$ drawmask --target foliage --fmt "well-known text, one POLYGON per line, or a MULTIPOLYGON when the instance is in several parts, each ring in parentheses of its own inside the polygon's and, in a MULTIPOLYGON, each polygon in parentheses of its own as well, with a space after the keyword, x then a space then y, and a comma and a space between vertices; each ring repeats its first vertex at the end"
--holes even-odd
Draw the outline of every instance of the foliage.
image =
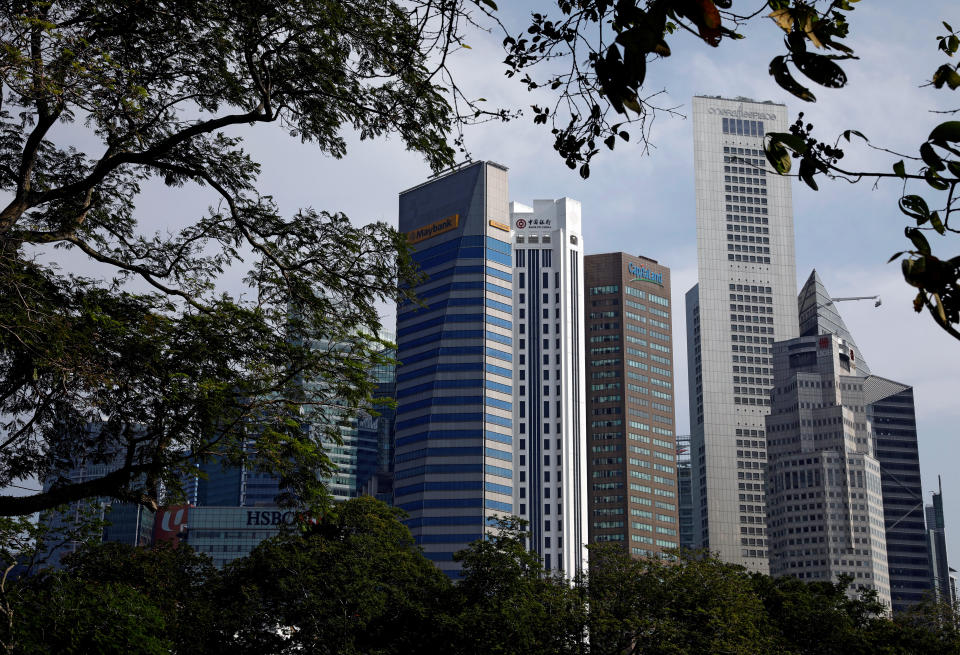
MULTIPOLYGON (((939 236, 960 232, 950 221, 960 209, 956 192, 960 181, 960 121, 951 120, 937 124, 915 154, 901 154, 873 145, 865 135, 855 130, 845 130, 841 136, 848 142, 857 137, 873 148, 902 158, 891 165, 892 172, 868 172, 847 170, 841 163, 844 153, 839 147, 840 137, 832 144, 820 142, 813 135, 813 124, 803 124, 803 113, 788 132, 768 134, 767 157, 779 173, 786 174, 791 171, 791 158, 799 160, 799 177, 815 191, 818 187, 814 176, 821 174, 831 178, 839 177, 854 181, 865 178, 902 180, 903 187, 898 209, 916 225, 909 225, 903 230, 912 247, 891 256, 890 261, 900 259, 904 280, 918 290, 912 306, 919 313, 926 308, 936 323, 954 338, 960 338, 960 255, 948 258, 935 255, 927 235, 934 233, 939 236), (932 202, 915 190, 919 183, 924 194, 935 194, 936 200, 932 202)), ((959 64, 942 64, 933 74, 930 84, 937 89, 960 89, 959 64)), ((945 35, 937 36, 938 50, 952 58, 960 48, 959 33, 944 21, 945 35)), ((944 113, 957 113, 958 109, 944 113)))
POLYGON ((61 653, 75 655, 90 653, 133 653, 154 654, 169 653, 172 644, 165 632, 166 627, 160 609, 149 600, 148 596, 129 585, 91 581, 57 573, 47 575, 26 594, 18 608, 15 630, 17 653, 61 653))
POLYGON ((590 627, 592 652, 603 653, 662 654, 685 653, 752 653, 768 651, 771 645, 766 639, 764 618, 759 599, 751 592, 748 575, 743 568, 697 554, 683 553, 677 561, 654 558, 635 560, 618 548, 598 548, 591 551, 590 598, 590 627))
POLYGON ((320 503, 323 490, 316 477, 331 469, 322 441, 338 439, 335 422, 369 402, 373 387, 367 371, 384 360, 376 302, 404 299, 415 276, 403 236, 381 222, 357 228, 344 215, 306 209, 286 218, 256 182, 260 167, 244 150, 238 129, 272 123, 337 159, 346 153, 345 129, 365 139, 395 135, 436 169, 453 163, 450 130, 459 125, 458 94, 444 63, 447 51, 458 46, 471 3, 380 0, 213 1, 21 0, 0 7, 0 346, 0 485, 37 478, 52 481, 48 490, 24 497, 0 495, 0 516, 24 515, 82 498, 109 497, 150 507, 178 499, 181 479, 203 461, 242 464, 281 476, 285 502, 320 503), (144 223, 138 201, 142 189, 175 193, 187 185, 204 189, 212 200, 206 215, 170 215, 163 225, 144 223), (111 473, 82 483, 68 479, 67 472, 81 463, 107 465, 111 473), (58 266, 57 248, 71 249, 91 272, 85 277, 58 266), (243 289, 225 294, 223 281, 246 272, 243 289))
MULTIPOLYGON (((745 14, 732 10, 733 0, 649 0, 645 2, 598 0, 579 2, 556 0, 557 14, 535 12, 526 34, 506 35, 504 42, 509 77, 519 75, 528 89, 549 88, 557 93, 553 106, 533 106, 534 122, 550 126, 555 139, 554 147, 571 169, 579 167, 581 177, 589 177, 591 159, 600 152, 599 143, 613 150, 618 139, 630 140, 626 126, 637 125, 645 142, 656 112, 676 113, 674 108, 657 106, 658 92, 645 94, 643 88, 649 65, 672 54, 670 42, 688 32, 707 45, 717 48, 724 40, 744 38, 737 29, 764 12, 765 8, 745 14), (551 60, 562 60, 564 65, 542 66, 551 60)), ((847 78, 836 61, 853 58, 852 50, 841 41, 848 33, 847 16, 856 0, 834 0, 827 2, 792 0, 769 0, 770 17, 788 33, 784 41, 787 54, 772 58, 769 72, 782 88, 806 100, 814 100, 814 95, 794 78, 788 63, 815 83, 829 87, 842 87, 847 78), (809 44, 831 54, 820 54, 809 49, 809 44)))
POLYGON ((527 549, 528 533, 524 532, 525 522, 516 516, 508 518, 498 518, 496 531, 453 556, 462 566, 462 576, 455 587, 454 601, 450 609, 446 650, 455 653, 473 654, 488 653, 582 653, 585 648, 585 605, 580 583, 575 580, 573 585, 561 574, 554 575, 544 571, 538 556, 527 549))
POLYGON ((633 559, 617 547, 591 547, 590 573, 573 580, 544 572, 537 556, 528 551, 522 523, 515 517, 500 521, 498 528, 457 555, 463 566, 463 576, 453 585, 416 547, 398 512, 367 496, 336 505, 314 526, 265 541, 247 557, 236 560, 221 573, 183 543, 178 547, 135 548, 118 544, 89 544, 65 560, 65 568, 12 580, 13 639, 3 640, 8 653, 122 653, 405 653, 416 652, 529 654, 542 653, 677 655, 690 653, 881 654, 960 653, 960 634, 954 611, 931 604, 890 620, 872 595, 851 596, 848 579, 828 584, 754 574, 699 553, 677 553, 675 559, 633 559))
POLYGON ((884 604, 877 602, 875 590, 853 598, 847 593, 853 578, 846 577, 837 582, 806 582, 789 577, 775 578, 754 573, 751 577, 753 590, 763 604, 773 643, 777 643, 786 652, 798 655, 818 655, 822 653, 874 653, 871 636, 875 627, 889 622, 879 618, 884 610, 884 604))
POLYGON ((367 496, 336 505, 317 525, 304 534, 277 537, 261 544, 251 555, 228 569, 225 575, 225 588, 232 590, 235 599, 227 605, 235 636, 228 650, 235 653, 295 652, 328 653, 382 653, 441 652, 431 647, 435 638, 434 629, 449 591, 449 580, 417 551, 407 528, 398 521, 399 512, 367 496))

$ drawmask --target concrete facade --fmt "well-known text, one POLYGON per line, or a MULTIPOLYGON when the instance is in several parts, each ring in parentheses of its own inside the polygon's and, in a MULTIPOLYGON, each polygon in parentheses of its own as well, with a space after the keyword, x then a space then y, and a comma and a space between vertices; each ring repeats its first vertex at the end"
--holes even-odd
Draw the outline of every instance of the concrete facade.
POLYGON ((763 152, 763 133, 787 130, 787 107, 779 104, 713 97, 693 97, 694 156, 697 224, 698 284, 686 293, 689 404, 690 410, 692 486, 695 546, 708 549, 724 560, 761 572, 768 571, 764 493, 765 449, 765 425, 772 379, 772 342, 798 335, 793 221, 790 179, 771 174, 763 152))
POLYGON ((814 581, 835 581, 842 575, 852 576, 851 595, 871 588, 877 591, 879 600, 889 607, 891 603, 880 465, 874 455, 872 430, 866 414, 865 378, 858 374, 852 348, 845 340, 833 335, 815 335, 777 342, 774 346, 774 384, 771 413, 767 418, 767 516, 770 574, 814 581))
POLYGON ((520 516, 529 521, 530 548, 541 556, 546 569, 573 575, 587 568, 587 457, 585 453, 586 399, 583 348, 583 244, 580 203, 567 197, 555 200, 534 200, 532 207, 515 202, 510 204, 510 223, 514 252, 514 362, 517 370, 514 390, 515 425, 514 502, 520 516))

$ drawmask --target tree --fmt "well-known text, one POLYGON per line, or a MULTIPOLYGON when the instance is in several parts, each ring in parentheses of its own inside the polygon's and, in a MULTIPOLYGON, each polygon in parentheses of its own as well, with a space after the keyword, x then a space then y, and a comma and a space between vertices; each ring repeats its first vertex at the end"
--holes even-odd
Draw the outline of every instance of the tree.
POLYGON ((852 598, 847 591, 854 580, 846 575, 837 582, 807 582, 789 577, 774 578, 759 574, 752 574, 751 581, 755 592, 762 602, 773 639, 783 651, 799 655, 817 655, 821 653, 869 653, 876 652, 870 633, 880 625, 888 623, 886 617, 882 618, 885 608, 877 599, 875 589, 852 598))
POLYGON ((225 611, 235 621, 222 646, 228 652, 394 653, 431 652, 450 584, 446 577, 418 551, 408 530, 398 519, 402 513, 370 497, 361 497, 338 504, 306 533, 281 536, 262 543, 246 558, 238 561, 225 572, 225 611))
POLYGON ((469 654, 494 653, 585 653, 586 619, 582 581, 544 571, 538 555, 527 548, 528 533, 524 532, 525 524, 519 517, 498 518, 496 531, 473 543, 453 556, 462 566, 462 575, 454 589, 453 600, 447 614, 445 652, 469 654))
POLYGON ((321 442, 336 437, 335 420, 323 417, 348 415, 369 401, 373 388, 367 371, 382 360, 376 301, 406 299, 415 276, 403 237, 382 222, 357 228, 344 215, 306 209, 286 218, 257 186, 258 165, 244 150, 236 128, 272 123, 338 159, 347 152, 343 131, 351 128, 364 139, 396 134, 436 170, 453 162, 454 148, 446 141, 457 120, 457 87, 448 81, 444 55, 458 43, 470 2, 355 0, 126 2, 117 0, 16 0, 0 8, 0 188, 6 196, 0 209, 0 411, 5 435, 0 443, 0 486, 33 478, 52 481, 48 489, 28 496, 0 495, 0 516, 23 515, 88 497, 105 496, 154 508, 178 495, 182 477, 209 459, 279 474, 289 502, 316 503, 323 497, 318 475, 331 470, 321 442), (145 185, 199 186, 211 193, 211 210, 197 217, 176 216, 169 225, 143 225, 138 218, 137 196, 145 185), (86 277, 57 267, 56 248, 77 250, 99 269, 86 277), (64 474, 79 463, 110 463, 115 470, 97 479, 73 483, 64 474), (246 270, 245 290, 228 294, 218 285, 225 273, 246 270), (91 145, 83 151, 70 144, 72 138, 91 145), (311 428, 303 417, 312 408, 311 428))
POLYGON ((625 653, 639 655, 691 653, 748 653, 769 652, 774 644, 769 640, 762 605, 750 587, 749 576, 743 568, 694 553, 682 553, 676 561, 654 558, 634 560, 620 548, 601 548, 592 550, 589 588, 591 652, 608 654, 625 653))

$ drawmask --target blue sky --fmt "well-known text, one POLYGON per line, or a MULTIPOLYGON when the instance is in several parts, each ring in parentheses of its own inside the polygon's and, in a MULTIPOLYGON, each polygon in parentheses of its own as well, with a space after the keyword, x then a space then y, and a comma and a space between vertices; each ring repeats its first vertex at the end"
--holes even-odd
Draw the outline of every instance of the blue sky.
MULTIPOLYGON (((844 303, 837 306, 875 373, 915 386, 925 494, 935 488, 937 474, 943 474, 948 537, 953 562, 960 565, 960 476, 952 475, 958 456, 960 345, 911 308, 912 292, 902 281, 898 265, 885 263, 892 253, 905 247, 902 229, 907 219, 897 211, 898 186, 894 183, 823 181, 819 193, 795 183, 794 202, 798 285, 815 266, 833 296, 881 295, 884 303, 844 303)), ((955 1, 931 0, 913 3, 874 0, 855 4, 848 43, 862 59, 843 64, 850 80, 845 90, 814 89, 819 101, 808 106, 779 89, 766 71, 770 58, 782 52, 782 32, 769 19, 757 20, 745 30, 746 39, 711 48, 683 32, 671 38, 672 57, 648 65, 646 92, 663 91, 659 101, 686 116, 693 94, 739 96, 786 103, 792 117, 802 110, 823 139, 853 127, 885 147, 913 152, 941 117, 927 112, 960 105, 960 94, 920 87, 943 61, 933 37, 942 32, 941 19, 960 26, 960 9, 955 1)), ((582 202, 585 248, 592 253, 624 250, 659 260, 673 270, 674 334, 678 433, 688 432, 683 294, 696 280, 696 266, 691 121, 682 117, 658 117, 652 127, 650 148, 620 143, 614 153, 603 152, 591 166, 593 176, 585 182, 553 153, 550 131, 532 125, 529 114, 520 120, 470 128, 466 142, 474 158, 494 160, 510 167, 510 199, 528 203, 535 198, 572 197, 582 202)), ((381 220, 396 224, 399 191, 424 181, 431 171, 395 139, 361 142, 351 137, 348 157, 337 161, 286 136, 281 127, 240 130, 252 155, 263 164, 260 189, 273 196, 286 214, 304 207, 344 212, 358 222, 381 220)), ((467 39, 472 49, 459 52, 451 61, 458 79, 471 98, 487 97, 490 104, 524 108, 544 99, 527 93, 518 81, 504 78, 499 36, 475 32, 467 39)), ((191 188, 173 191, 150 186, 138 204, 146 230, 187 222, 215 199, 191 188)), ((887 171, 893 161, 859 146, 847 148, 846 165, 887 171)), ((519 34, 529 9, 546 7, 545 2, 503 2, 503 19, 519 34)), ((82 144, 84 138, 66 126, 67 135, 82 144)))

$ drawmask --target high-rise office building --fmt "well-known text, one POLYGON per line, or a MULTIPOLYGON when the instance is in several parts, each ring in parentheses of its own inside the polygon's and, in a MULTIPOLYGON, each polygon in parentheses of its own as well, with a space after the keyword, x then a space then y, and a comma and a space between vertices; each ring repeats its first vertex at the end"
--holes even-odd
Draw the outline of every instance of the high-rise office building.
POLYGON ((697 217, 698 284, 686 293, 689 403, 695 546, 706 548, 728 561, 762 572, 768 571, 765 529, 764 475, 765 465, 765 417, 769 411, 769 392, 772 381, 772 342, 792 338, 798 335, 793 223, 790 179, 770 173, 763 152, 763 133, 787 130, 787 110, 784 105, 740 99, 696 96, 693 100, 694 155, 697 217))
POLYGON ((894 613, 904 612, 923 600, 930 588, 931 575, 924 523, 922 491, 913 390, 910 386, 871 374, 866 360, 841 316, 835 299, 831 297, 820 277, 814 269, 798 295, 798 310, 801 336, 835 335, 846 342, 856 366, 857 375, 866 376, 864 387, 867 418, 872 425, 875 457, 880 467, 887 555, 892 609, 894 613))
POLYGON ((891 601, 880 465, 873 453, 873 437, 866 411, 865 378, 856 372, 856 358, 848 342, 834 335, 814 335, 776 342, 773 348, 774 383, 771 412, 766 418, 767 543, 771 576, 788 576, 815 581, 836 581, 841 574, 853 577, 851 593, 873 589, 888 607, 891 601))
POLYGON ((514 431, 513 276, 506 168, 491 162, 475 162, 399 194, 399 231, 406 233, 416 262, 428 277, 414 289, 425 306, 406 304, 397 308, 397 404, 394 483, 395 504, 408 513, 407 525, 426 556, 448 575, 457 576, 460 568, 452 556, 485 533, 490 516, 514 514, 514 431))
POLYGON ((633 555, 647 556, 679 545, 672 337, 672 319, 669 269, 650 259, 622 253, 590 255, 585 258, 586 374, 588 385, 587 446, 589 450, 590 542, 620 544, 633 555))
MULTIPOLYGON (((371 495, 389 504, 393 504, 393 452, 396 411, 395 407, 386 402, 377 402, 372 408, 373 412, 365 412, 360 416, 358 424, 358 434, 361 440, 372 445, 377 453, 374 461, 361 467, 358 482, 361 495, 371 495)), ((377 386, 375 397, 379 399, 394 399, 396 395, 396 365, 392 362, 387 362, 374 367, 372 374, 377 386)), ((395 358, 396 353, 395 347, 383 352, 389 357, 395 358)), ((395 341, 395 335, 391 334, 384 337, 395 341)))
POLYGON ((929 556, 931 564, 931 586, 939 602, 953 605, 954 596, 949 564, 948 565, 942 492, 942 486, 938 475, 938 491, 933 493, 931 504, 925 506, 925 510, 929 556))
POLYGON ((514 502, 520 516, 529 521, 530 548, 541 556, 546 569, 574 574, 586 569, 587 515, 586 393, 583 350, 583 246, 580 203, 567 197, 556 200, 535 200, 532 207, 515 202, 510 204, 510 224, 513 229, 514 265, 513 280, 514 302, 514 360, 517 376, 513 394, 516 446, 514 502))
POLYGON ((826 334, 833 334, 845 340, 854 353, 858 374, 864 376, 870 375, 870 369, 852 335, 843 320, 836 306, 836 302, 830 296, 816 270, 813 270, 798 294, 798 306, 799 336, 806 336, 826 334))
MULTIPOLYGON (((929 595, 931 574, 925 527, 913 387, 874 375, 869 375, 864 383, 867 417, 872 426, 874 442, 874 455, 880 465, 887 553, 892 607, 894 613, 904 612, 921 602, 929 595)), ((861 356, 858 366, 864 362, 861 356)))
MULTIPOLYGON (((109 497, 97 497, 75 501, 61 508, 40 514, 39 521, 50 531, 45 541, 50 545, 43 557, 43 566, 59 567, 64 556, 74 552, 79 544, 67 539, 70 532, 92 520, 104 521, 100 540, 107 542, 119 542, 134 546, 150 545, 155 512, 136 504, 120 502, 109 497)), ((117 469, 122 459, 120 455, 113 457, 101 454, 77 459, 67 471, 62 474, 71 484, 79 484, 102 478, 117 469)), ((77 429, 97 435, 102 428, 100 423, 90 422, 77 429)), ((52 476, 41 484, 45 493, 60 481, 59 476, 52 476)), ((91 436, 84 434, 81 438, 88 442, 92 442, 91 436)))
POLYGON ((679 544, 681 548, 690 549, 694 548, 694 543, 691 464, 690 457, 690 435, 677 435, 677 442, 678 510, 678 520, 679 544))

